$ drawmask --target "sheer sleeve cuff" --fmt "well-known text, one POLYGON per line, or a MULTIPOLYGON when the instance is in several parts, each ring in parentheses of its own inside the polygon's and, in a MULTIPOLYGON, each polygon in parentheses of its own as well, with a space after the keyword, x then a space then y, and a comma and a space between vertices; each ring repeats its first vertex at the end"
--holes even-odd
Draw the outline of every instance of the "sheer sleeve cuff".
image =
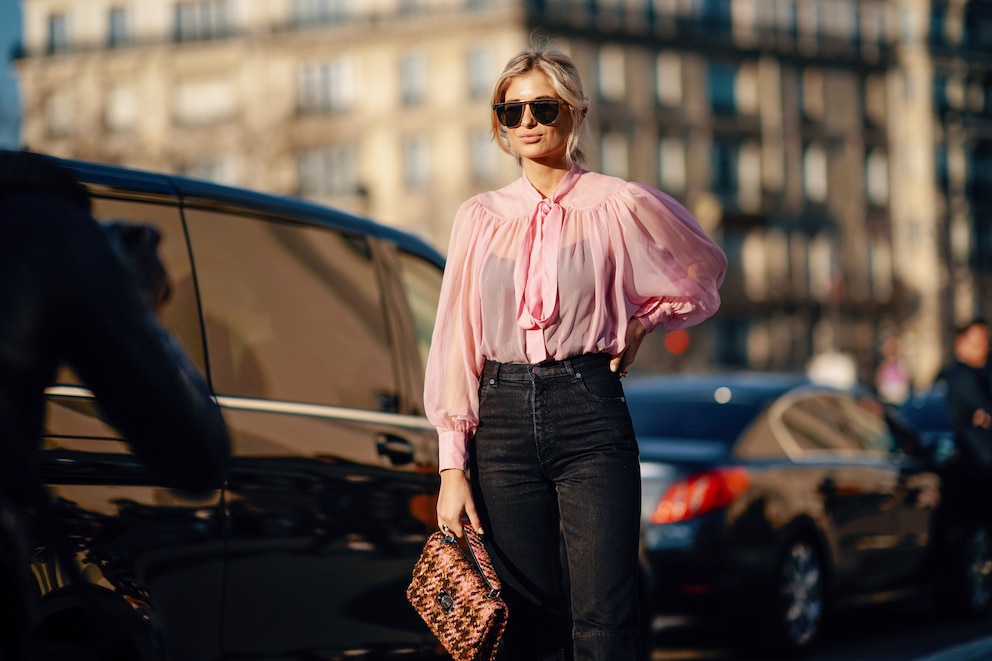
POLYGON ((450 469, 455 469, 464 470, 468 467, 467 446, 467 436, 464 432, 455 430, 439 432, 439 471, 450 469))

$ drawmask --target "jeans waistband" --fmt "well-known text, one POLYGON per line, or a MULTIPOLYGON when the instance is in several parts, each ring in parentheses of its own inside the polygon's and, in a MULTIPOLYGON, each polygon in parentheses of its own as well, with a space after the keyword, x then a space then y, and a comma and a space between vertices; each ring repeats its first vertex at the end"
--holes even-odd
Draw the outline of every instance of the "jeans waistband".
POLYGON ((556 361, 550 360, 535 364, 511 363, 501 363, 487 359, 481 376, 486 379, 497 379, 524 380, 565 376, 572 376, 585 370, 609 365, 612 356, 607 353, 589 353, 556 361))

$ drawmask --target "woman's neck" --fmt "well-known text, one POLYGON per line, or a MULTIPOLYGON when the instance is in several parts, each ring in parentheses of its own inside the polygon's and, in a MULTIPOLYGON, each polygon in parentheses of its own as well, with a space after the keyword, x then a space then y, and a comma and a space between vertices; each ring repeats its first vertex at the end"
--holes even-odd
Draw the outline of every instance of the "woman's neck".
POLYGON ((545 198, 550 198, 555 189, 568 172, 570 168, 563 162, 550 165, 524 159, 523 164, 524 175, 534 188, 545 198))

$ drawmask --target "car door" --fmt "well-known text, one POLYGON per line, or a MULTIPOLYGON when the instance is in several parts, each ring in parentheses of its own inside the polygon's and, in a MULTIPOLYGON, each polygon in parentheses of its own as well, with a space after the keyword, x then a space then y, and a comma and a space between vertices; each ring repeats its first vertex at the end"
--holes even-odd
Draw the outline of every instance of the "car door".
POLYGON ((864 448, 879 464, 889 477, 893 489, 885 507, 891 516, 891 538, 884 571, 885 588, 896 589, 918 580, 926 562, 930 541, 931 524, 939 501, 939 476, 926 468, 925 463, 910 455, 902 452, 902 445, 897 439, 896 431, 890 427, 881 404, 871 396, 865 395, 844 400, 846 424, 852 436, 857 437, 864 448))
MULTIPOLYGON (((220 652, 218 632, 221 612, 223 515, 220 490, 197 498, 179 495, 158 485, 137 461, 118 432, 103 421, 91 393, 72 372, 64 369, 48 392, 45 435, 41 451, 42 475, 52 494, 55 509, 76 544, 83 577, 94 588, 90 598, 81 599, 70 589, 64 589, 65 574, 60 571, 52 547, 38 547, 33 568, 43 594, 40 609, 48 634, 59 637, 58 627, 71 627, 83 609, 97 608, 94 621, 112 636, 127 630, 140 652, 151 658, 153 640, 180 658, 217 659, 220 652), (109 619, 117 613, 119 621, 109 619)), ((128 180, 119 176, 112 186, 92 183, 94 215, 99 219, 152 224, 162 235, 159 252, 172 281, 173 294, 161 313, 161 319, 201 370, 204 365, 200 317, 188 248, 177 200, 164 184, 128 191, 128 180)), ((90 629, 87 634, 98 640, 102 635, 90 629)))
POLYGON ((378 240, 365 233, 240 210, 214 208, 194 202, 185 211, 202 301, 210 377, 232 433, 234 455, 226 497, 228 520, 222 650, 229 659, 341 658, 374 650, 382 655, 432 649, 434 644, 404 595, 427 528, 434 525, 433 512, 426 508, 437 488, 436 451, 426 419, 414 413, 397 344, 402 325, 392 320, 396 314, 411 323, 392 295, 400 288, 385 284, 378 240))
POLYGON ((882 425, 867 425, 869 421, 851 415, 855 408, 848 395, 838 392, 818 392, 793 399, 782 413, 781 419, 799 452, 796 462, 818 477, 818 494, 835 535, 836 551, 836 579, 840 590, 849 593, 870 592, 892 583, 891 562, 897 542, 894 512, 900 473, 884 455, 866 450, 866 436, 871 433, 885 433, 884 421, 876 421, 882 425))

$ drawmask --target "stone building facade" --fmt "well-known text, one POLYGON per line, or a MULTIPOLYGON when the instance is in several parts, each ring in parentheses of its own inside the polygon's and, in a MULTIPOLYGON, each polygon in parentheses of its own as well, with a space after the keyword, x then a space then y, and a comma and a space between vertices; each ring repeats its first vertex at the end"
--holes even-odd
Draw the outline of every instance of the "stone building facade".
POLYGON ((990 72, 992 16, 988 0, 140 0, 23 0, 24 48, 17 65, 24 108, 22 135, 25 146, 54 154, 172 172, 325 202, 420 234, 444 250, 452 217, 463 199, 519 176, 517 164, 489 141, 489 93, 506 59, 537 40, 571 52, 582 72, 591 107, 586 127, 587 167, 659 187, 683 202, 726 249, 731 263, 721 313, 686 342, 653 335, 641 362, 648 371, 725 367, 782 370, 803 369, 815 356, 850 358, 860 379, 870 384, 883 341, 895 336, 918 388, 929 383, 947 358, 952 325, 986 308, 982 295, 992 267, 988 199, 992 175, 990 72))

